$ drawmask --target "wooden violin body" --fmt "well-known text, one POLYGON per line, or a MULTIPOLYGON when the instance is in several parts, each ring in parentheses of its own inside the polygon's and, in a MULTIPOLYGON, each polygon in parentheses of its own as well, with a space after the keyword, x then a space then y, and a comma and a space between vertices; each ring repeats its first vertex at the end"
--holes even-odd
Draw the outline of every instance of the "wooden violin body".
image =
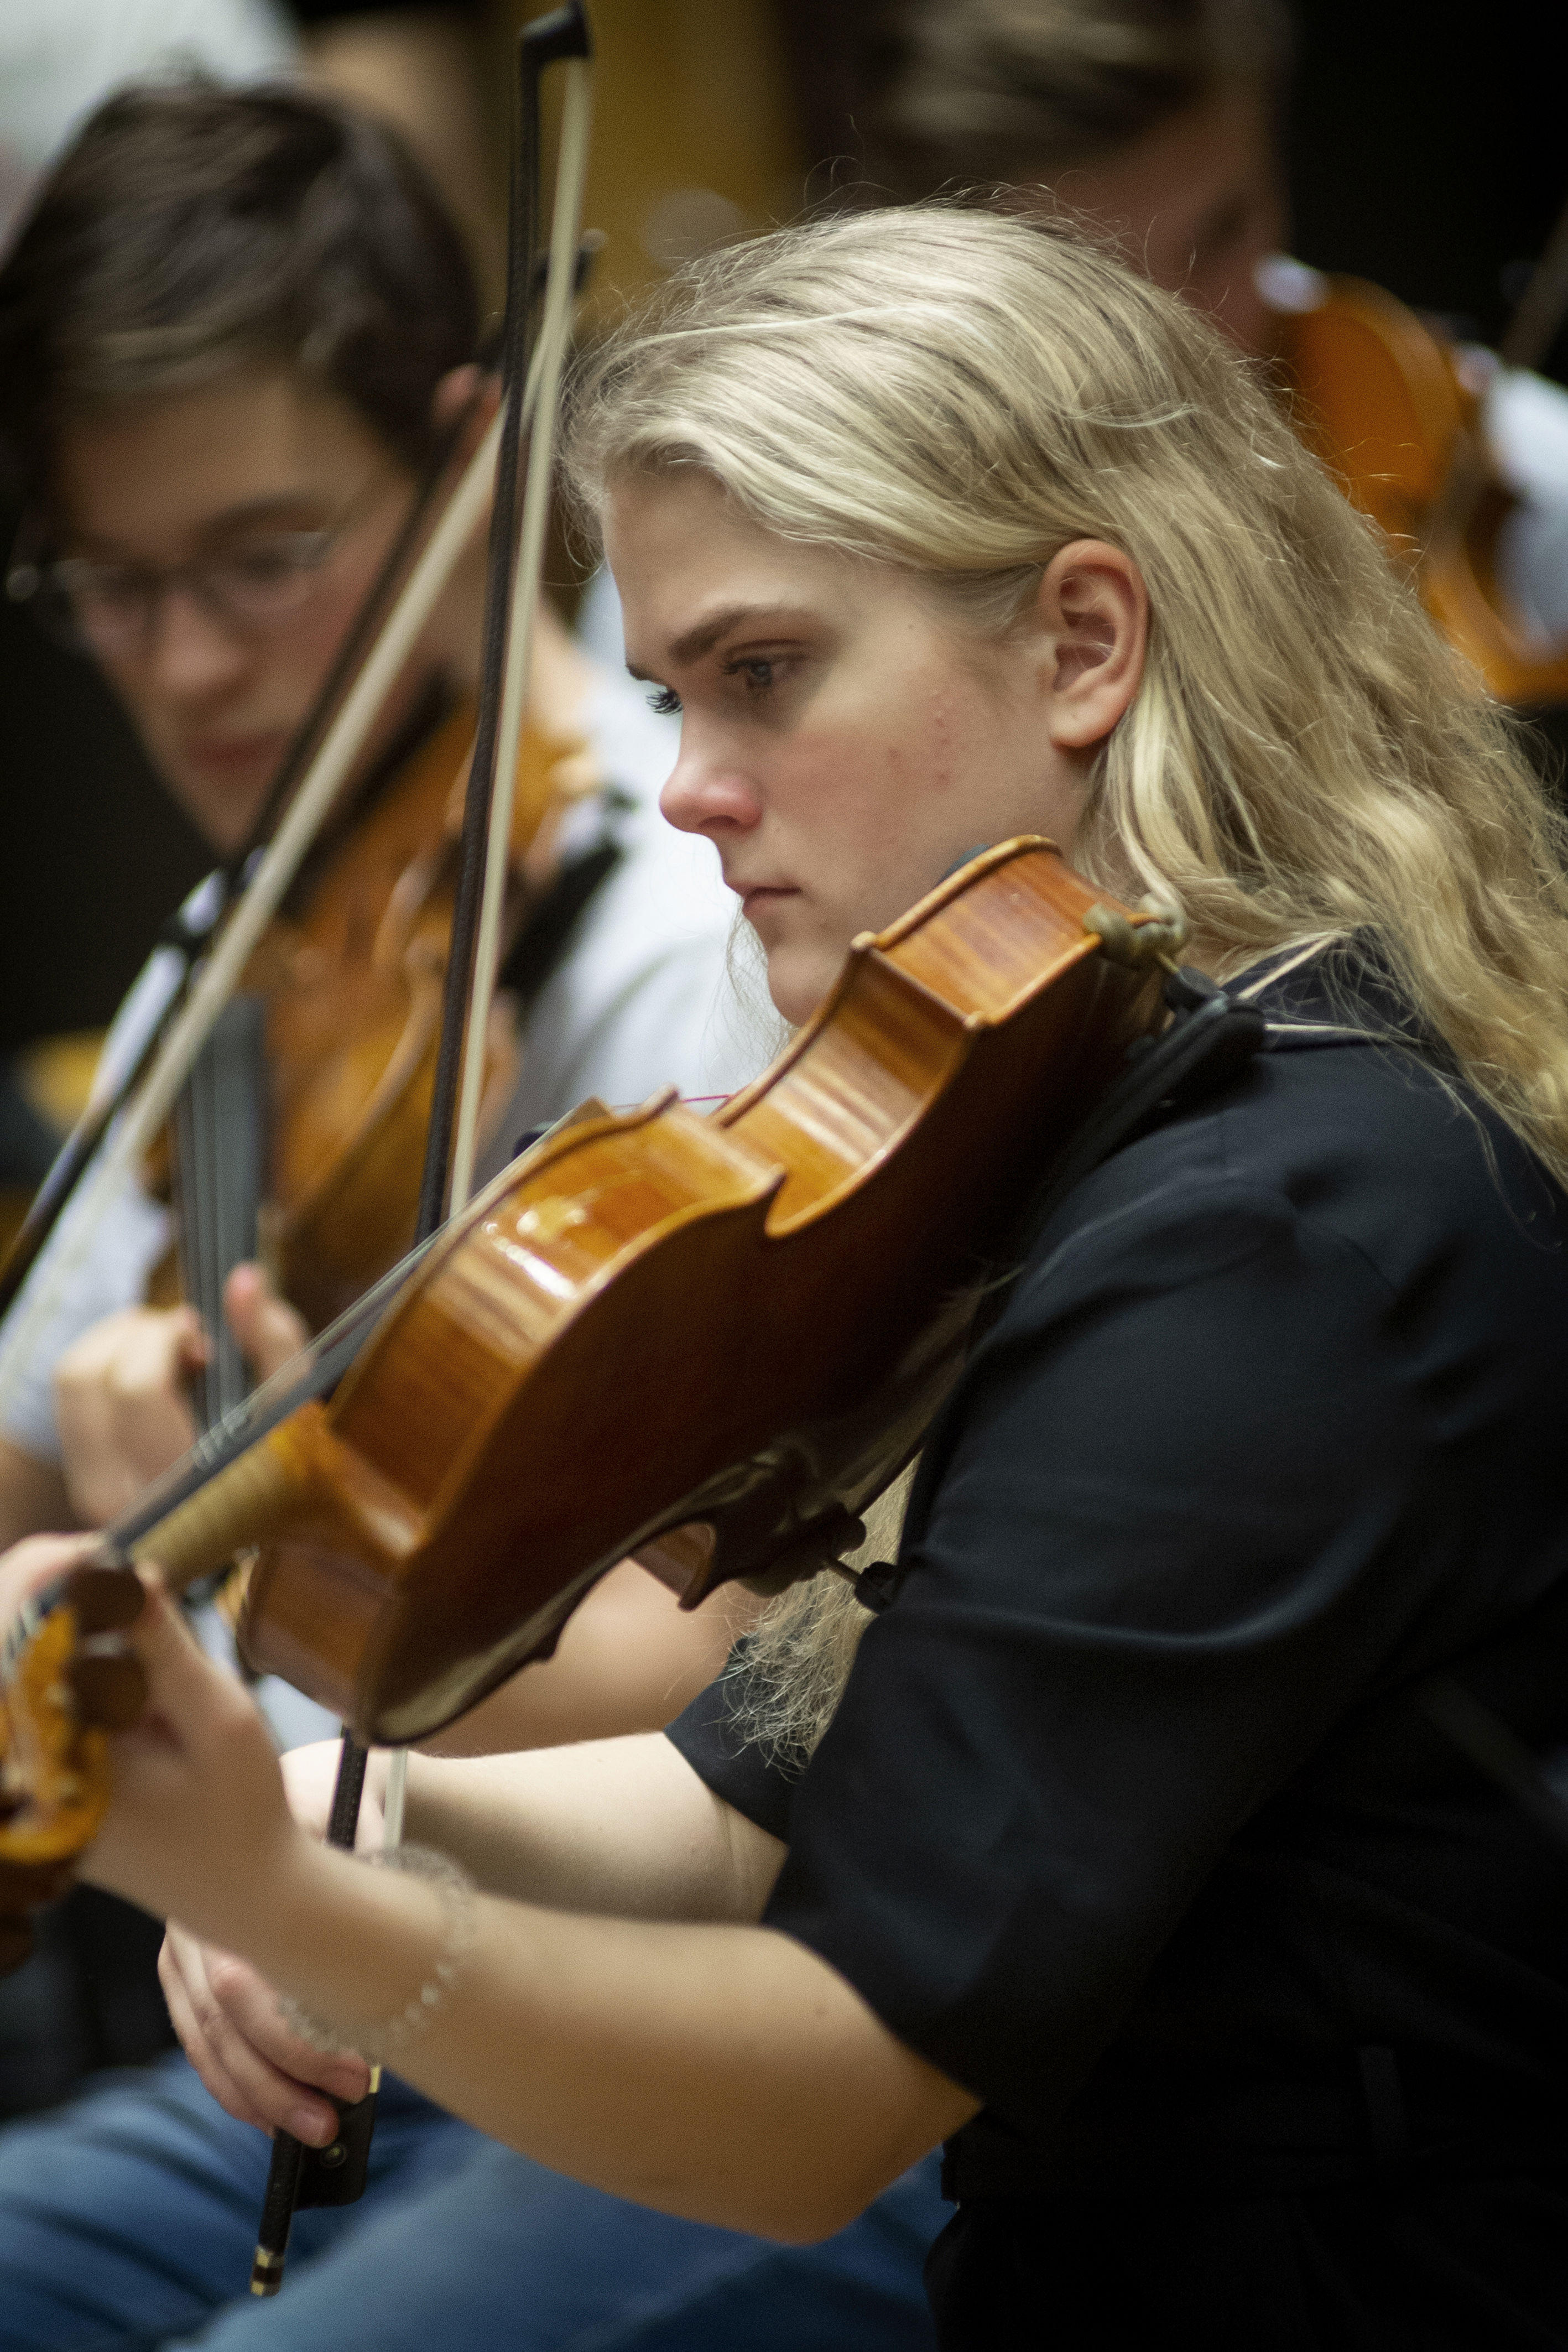
POLYGON ((1299 402, 1303 436, 1340 480, 1354 503, 1373 518, 1415 566, 1422 599, 1449 642, 1469 659, 1498 698, 1521 706, 1544 706, 1568 699, 1568 653, 1542 656, 1510 617, 1496 581, 1491 551, 1508 497, 1490 478, 1481 440, 1479 402, 1458 373, 1454 352, 1396 298, 1360 279, 1332 278, 1323 302, 1289 318, 1283 357, 1299 402))
POLYGON ((677 1528, 654 1562, 695 1601, 727 1576, 776 1573, 815 1544, 818 1561, 843 1547, 851 1515, 911 1450, 954 1364, 927 1337, 1135 1038, 1163 1019, 1156 971, 1113 964, 1083 919, 1097 898, 1045 843, 1023 840, 986 853, 881 936, 858 940, 834 992, 770 1071, 709 1120, 669 1100, 570 1125, 514 1163, 441 1239, 327 1406, 307 1404, 134 1546, 179 1582, 258 1542, 240 1639, 246 1656, 339 1712, 363 1742, 409 1742, 460 1714, 530 1658, 546 1654, 575 1602, 614 1561, 677 1528))
MULTIPOLYGON (((411 1245, 438 1044, 455 887, 455 827, 474 722, 471 707, 457 707, 310 875, 298 910, 276 919, 247 967, 244 992, 263 1005, 266 1171, 257 1243, 281 1291, 319 1330, 353 1301, 411 1245)), ((553 817, 579 788, 584 751, 580 740, 526 728, 520 746, 510 855, 522 898, 528 875, 546 864, 553 817)), ((516 1077, 516 1055, 500 1024, 493 1024, 486 1094, 504 1101, 516 1077)), ((196 1175, 176 1157, 171 1176, 181 1203, 200 1200, 196 1175)), ((197 1298, 211 1319, 217 1299, 197 1298)), ((159 1304, 180 1294, 166 1282, 159 1304)))

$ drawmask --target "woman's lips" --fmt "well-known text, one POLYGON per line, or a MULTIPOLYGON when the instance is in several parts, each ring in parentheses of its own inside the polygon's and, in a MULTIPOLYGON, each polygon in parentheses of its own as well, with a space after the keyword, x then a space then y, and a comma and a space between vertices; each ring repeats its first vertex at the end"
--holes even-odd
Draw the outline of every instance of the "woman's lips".
POLYGON ((737 887, 739 890, 742 914, 748 920, 754 920, 757 914, 769 905, 800 894, 794 886, 741 885, 737 887))

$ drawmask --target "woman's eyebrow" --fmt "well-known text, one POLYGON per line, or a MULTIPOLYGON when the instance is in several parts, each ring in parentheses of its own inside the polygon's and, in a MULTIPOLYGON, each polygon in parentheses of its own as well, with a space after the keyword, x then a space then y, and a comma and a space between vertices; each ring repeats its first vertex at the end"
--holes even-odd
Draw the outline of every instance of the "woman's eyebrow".
MULTIPOLYGON (((702 658, 724 636, 744 622, 764 620, 771 623, 797 621, 806 617, 801 608, 743 601, 725 607, 671 642, 666 650, 665 662, 670 667, 681 667, 702 658)), ((629 660, 627 667, 632 677, 649 682, 651 674, 629 660)))

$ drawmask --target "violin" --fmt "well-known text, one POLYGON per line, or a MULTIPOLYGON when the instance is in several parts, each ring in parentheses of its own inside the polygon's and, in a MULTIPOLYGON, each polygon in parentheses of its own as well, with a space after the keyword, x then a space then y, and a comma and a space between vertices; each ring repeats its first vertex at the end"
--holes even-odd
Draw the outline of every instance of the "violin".
MULTIPOLYGON (((141 1082, 174 1112, 167 1133, 140 1097, 131 1115, 146 1144, 120 1138, 119 1181, 139 1172, 152 1192, 174 1196, 177 1250, 155 1273, 148 1295, 156 1306, 191 1298, 213 1334, 213 1356, 194 1382, 199 1418, 208 1426, 244 1395, 249 1378, 222 1315, 223 1283, 233 1265, 260 1253, 312 1328, 319 1328, 399 1256, 413 1237, 422 1143, 432 1096, 460 850, 458 827, 476 713, 455 709, 354 817, 300 866, 321 820, 331 815, 371 723, 450 568, 483 514, 500 437, 497 419, 426 533, 448 463, 434 472, 272 794, 272 804, 314 797, 314 813, 289 804, 278 835, 208 956, 209 967, 193 982, 197 1002, 174 1022, 186 1032, 152 1065, 157 1032, 91 1103, 44 1187, 0 1278, 9 1303, 130 1087, 141 1082), (270 863, 279 869, 258 919, 245 922, 270 863)), ((559 819, 596 781, 552 665, 546 665, 516 726, 497 957, 551 884, 559 819)), ((504 1024, 485 1023, 481 1110, 487 1114, 507 1099, 517 1060, 504 1024)), ((27 1355, 43 1303, 20 1309, 5 1327, 1 1382, 27 1355)))
MULTIPOLYGON (((405 1253, 413 1239, 420 1166, 430 1108, 454 903, 460 791, 475 732, 472 706, 461 705, 429 736, 323 861, 298 908, 277 915, 249 961, 236 1003, 260 1012, 259 1079, 267 1111, 256 1242, 281 1290, 315 1330, 324 1327, 405 1253)), ((541 715, 522 732, 508 852, 514 921, 549 876, 554 833, 564 807, 591 781, 581 740, 541 715)), ((189 1243, 190 1210, 221 1191, 221 1171, 193 1168, 183 1126, 176 1124, 172 1184, 182 1232, 183 1287, 219 1330, 221 1281, 246 1245, 204 1251, 189 1243), (211 1257, 216 1280, 193 1283, 186 1268, 211 1257)), ((493 1024, 488 1046, 490 1100, 507 1097, 517 1060, 493 1024)), ((235 1159, 234 1120, 207 1123, 223 1159, 235 1159)), ((205 1214, 214 1226, 225 1222, 222 1200, 205 1214)), ((221 1055, 234 1024, 213 1040, 221 1055)), ((193 1081, 212 1084, 199 1064, 193 1081)))
MULTIPOLYGON (((956 1370, 977 1285, 1047 1167, 1128 1058, 1164 1021, 1160 963, 1170 929, 1096 894, 1045 841, 1029 836, 983 852, 882 934, 857 939, 831 994, 765 1075, 708 1118, 667 1096, 620 1116, 591 1105, 516 1161, 441 1232, 332 1390, 297 1401, 239 1451, 165 1481, 105 1539, 112 1558, 154 1563, 175 1589, 255 1547, 239 1639, 246 1657, 340 1713, 361 1743, 411 1743, 454 1719, 528 1661, 549 1655, 570 1612, 607 1570, 632 1553, 694 1607, 722 1581, 743 1576, 768 1591, 833 1560, 860 1539, 858 1512, 906 1462, 956 1370)), ((35 1600, 0 1655, 5 1733, 0 1865, 56 1872, 89 1841, 109 1798, 104 1721, 135 1707, 133 1664, 107 1622, 140 1599, 129 1570, 98 1568, 35 1600)), ((329 1348, 319 1388, 340 1369, 329 1348)))
POLYGON ((1376 522, 1414 572, 1422 601, 1448 641, 1469 661, 1494 697, 1517 706, 1546 706, 1568 700, 1568 647, 1546 654, 1520 630, 1498 585, 1494 560, 1498 530, 1511 500, 1491 472, 1484 444, 1479 398, 1464 379, 1455 350, 1393 295, 1359 278, 1329 278, 1321 302, 1288 315, 1281 353, 1303 436, 1359 509, 1376 522))

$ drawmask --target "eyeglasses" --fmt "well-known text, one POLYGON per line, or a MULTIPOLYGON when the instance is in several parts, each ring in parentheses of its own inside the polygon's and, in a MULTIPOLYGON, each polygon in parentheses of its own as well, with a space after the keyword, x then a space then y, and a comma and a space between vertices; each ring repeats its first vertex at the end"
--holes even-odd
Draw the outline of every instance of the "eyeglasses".
POLYGON ((163 598, 175 587, 183 588, 204 612, 238 635, 261 635, 302 610, 311 599, 321 568, 372 493, 382 486, 380 479, 330 526, 314 530, 257 533, 220 552, 171 567, 107 562, 86 557, 32 555, 19 541, 6 574, 6 593, 13 601, 29 603, 49 634, 75 649, 110 658, 141 651, 151 639, 163 598))

